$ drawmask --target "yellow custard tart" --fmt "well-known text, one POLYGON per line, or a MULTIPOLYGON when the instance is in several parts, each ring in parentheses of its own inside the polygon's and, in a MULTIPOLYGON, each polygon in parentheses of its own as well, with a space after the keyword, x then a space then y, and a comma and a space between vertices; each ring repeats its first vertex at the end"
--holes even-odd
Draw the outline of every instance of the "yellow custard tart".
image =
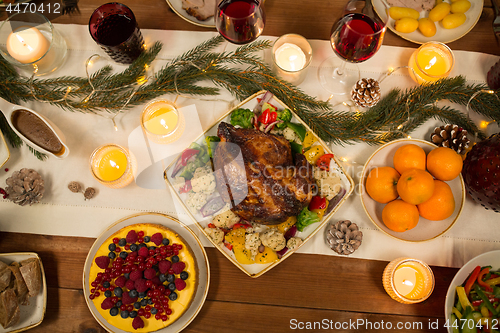
POLYGON ((108 238, 97 251, 91 265, 89 278, 90 288, 90 298, 101 315, 108 323, 119 329, 129 332, 154 332, 170 325, 180 318, 192 303, 198 283, 197 265, 193 253, 184 239, 179 235, 170 229, 158 224, 141 223, 125 227, 108 238))

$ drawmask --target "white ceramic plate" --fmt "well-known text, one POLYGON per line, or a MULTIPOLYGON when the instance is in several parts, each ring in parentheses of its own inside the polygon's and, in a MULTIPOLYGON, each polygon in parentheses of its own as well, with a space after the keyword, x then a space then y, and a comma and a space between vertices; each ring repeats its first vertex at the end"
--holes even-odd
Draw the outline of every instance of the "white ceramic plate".
POLYGON ((9 160, 10 156, 10 152, 8 148, 7 144, 3 135, 1 131, 0 132, 0 168, 9 160))
POLYGON ((0 254, 0 259, 7 264, 9 264, 15 261, 19 262, 26 259, 35 258, 39 260, 42 281, 40 293, 35 297, 29 297, 29 305, 20 305, 20 320, 18 324, 5 329, 0 325, 0 333, 4 333, 9 332, 13 333, 20 332, 30 329, 39 325, 42 321, 44 317, 46 309, 47 293, 47 288, 44 270, 43 266, 38 254, 31 252, 25 252, 23 253, 4 253, 0 254))
POLYGON ((371 155, 363 168, 360 186, 360 191, 361 201, 366 213, 375 226, 388 235, 400 240, 411 242, 420 242, 434 239, 442 235, 452 227, 459 217, 462 211, 465 201, 465 189, 463 179, 461 175, 453 180, 446 182, 451 188, 455 201, 455 211, 449 218, 439 221, 431 221, 421 217, 416 227, 410 230, 403 232, 396 232, 391 230, 386 227, 382 220, 382 211, 385 205, 377 202, 371 198, 367 193, 364 185, 369 172, 372 168, 383 166, 389 166, 393 167, 393 158, 396 151, 399 147, 408 144, 415 144, 423 148, 426 153, 437 147, 433 144, 424 140, 412 139, 400 139, 388 143, 382 146, 371 155))
MULTIPOLYGON (((184 208, 191 217, 195 223, 214 246, 234 264, 245 273, 250 276, 255 278, 260 276, 274 267, 294 253, 297 249, 293 251, 289 251, 279 260, 269 264, 258 264, 244 265, 239 263, 235 258, 234 253, 225 247, 221 247, 214 243, 211 238, 207 235, 204 229, 211 221, 211 217, 204 218, 200 213, 191 212, 186 206, 185 202, 187 198, 186 194, 180 195, 175 189, 173 185, 173 180, 171 176, 171 171, 177 158, 165 169, 166 180, 177 197, 181 202, 184 208)), ((304 240, 302 246, 309 241, 330 219, 345 201, 352 192, 354 188, 354 183, 351 177, 345 171, 335 156, 333 160, 335 170, 339 170, 342 188, 346 191, 337 202, 330 212, 318 223, 313 224, 305 228, 303 232, 298 232, 296 236, 304 240)), ((205 141, 205 136, 215 136, 220 122, 224 121, 230 124, 230 115, 232 111, 239 108, 254 109, 258 103, 257 99, 263 97, 265 91, 261 91, 251 96, 229 111, 216 122, 195 141, 203 145, 205 141)), ((318 142, 322 145, 326 154, 333 154, 329 147, 292 111, 292 122, 296 122, 301 123, 318 138, 318 142)), ((278 107, 279 110, 289 108, 277 98, 273 96, 270 103, 278 107)), ((185 148, 191 144, 187 143, 185 148)))
MULTIPOLYGON (((167 3, 174 12, 179 16, 185 20, 195 25, 210 28, 215 28, 215 24, 214 17, 209 18, 205 21, 201 21, 196 18, 195 17, 188 14, 182 7, 182 1, 180 0, 166 0, 167 3)), ((215 6, 214 8, 214 13, 215 11, 215 6)))
MULTIPOLYGON (((500 268, 500 250, 497 250, 484 253, 475 257, 466 263, 457 273, 451 282, 446 295, 444 312, 445 310, 445 320, 450 319, 452 308, 455 302, 456 287, 462 285, 473 270, 477 266, 492 266, 492 269, 496 270, 500 268)), ((448 327, 448 332, 452 333, 452 327, 448 327)))
POLYGON ((159 224, 169 228, 179 234, 189 245, 196 259, 199 279, 198 286, 196 293, 190 307, 182 316, 169 326, 157 331, 159 333, 169 333, 180 332, 192 322, 202 308, 208 293, 210 277, 209 264, 205 250, 200 241, 193 231, 181 222, 164 214, 156 213, 142 213, 129 216, 114 223, 97 238, 90 250, 84 265, 83 282, 83 287, 85 300, 93 316, 108 332, 117 333, 126 333, 126 332, 111 325, 103 318, 96 308, 94 304, 89 298, 90 293, 89 276, 90 268, 94 257, 101 244, 116 232, 123 228, 133 224, 146 223, 159 224))
MULTIPOLYGON (((395 30, 394 27, 395 19, 389 18, 388 28, 399 36, 407 40, 418 44, 422 44, 431 41, 436 41, 444 43, 449 43, 458 39, 466 35, 477 23, 481 15, 483 7, 483 0, 469 0, 471 3, 471 7, 465 14, 467 18, 464 24, 454 29, 447 29, 443 28, 440 22, 436 22, 436 34, 432 37, 425 37, 418 29, 411 33, 402 33, 395 30)), ((383 3, 384 0, 372 0, 374 9, 377 14, 384 13, 386 8, 383 3)), ((422 11, 419 18, 428 17, 428 11, 422 11)))

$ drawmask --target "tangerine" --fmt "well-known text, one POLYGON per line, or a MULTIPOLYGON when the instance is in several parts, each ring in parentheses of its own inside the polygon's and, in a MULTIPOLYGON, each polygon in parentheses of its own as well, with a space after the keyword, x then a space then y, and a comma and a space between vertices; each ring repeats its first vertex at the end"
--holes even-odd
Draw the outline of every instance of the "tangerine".
POLYGON ((417 225, 419 218, 419 214, 418 210, 416 206, 408 203, 400 199, 396 199, 388 203, 384 208, 382 212, 382 221, 390 230, 398 232, 403 232, 409 230, 413 228, 417 225))
POLYGON ((449 185, 442 181, 438 180, 434 180, 434 190, 433 194, 430 199, 418 205, 417 206, 420 216, 429 220, 436 221, 443 220, 451 216, 455 209, 455 202, 453 194, 451 189, 449 185))
POLYGON ((461 156, 454 150, 450 148, 444 147, 438 147, 430 152, 427 156, 427 170, 437 179, 444 181, 448 181, 453 179, 457 177, 461 172, 463 165, 463 161, 461 156))
POLYGON ((424 150, 419 146, 415 144, 406 144, 397 149, 393 158, 394 168, 401 174, 406 171, 410 169, 415 169, 426 170, 426 154, 424 150))
POLYGON ((366 184, 366 188, 367 192, 371 198, 380 203, 387 203, 397 198, 398 197, 397 188, 397 183, 400 177, 400 175, 394 168, 385 166, 387 167, 377 167, 371 170, 367 177, 366 184))
POLYGON ((432 196, 434 189, 434 180, 431 174, 424 170, 416 169, 411 169, 402 173, 397 185, 397 189, 398 193, 402 200, 413 205, 417 205, 422 203, 428 200, 432 196))

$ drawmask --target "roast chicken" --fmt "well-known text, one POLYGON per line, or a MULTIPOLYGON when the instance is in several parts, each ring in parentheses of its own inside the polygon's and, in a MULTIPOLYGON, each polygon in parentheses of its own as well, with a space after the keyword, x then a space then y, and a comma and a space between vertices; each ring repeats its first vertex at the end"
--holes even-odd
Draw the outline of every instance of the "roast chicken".
POLYGON ((240 129, 221 121, 217 134, 221 140, 214 153, 214 163, 217 186, 219 192, 225 202, 229 203, 233 212, 245 220, 270 225, 279 224, 291 216, 297 216, 303 208, 309 204, 315 189, 312 167, 302 154, 296 154, 293 159, 290 144, 284 137, 269 134, 255 129, 240 129))

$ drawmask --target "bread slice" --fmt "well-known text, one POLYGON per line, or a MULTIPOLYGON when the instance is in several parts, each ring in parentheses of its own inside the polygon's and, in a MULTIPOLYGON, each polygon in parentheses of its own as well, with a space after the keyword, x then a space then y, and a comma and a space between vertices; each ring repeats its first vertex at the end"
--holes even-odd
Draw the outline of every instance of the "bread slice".
POLYGON ((10 288, 0 293, 0 323, 4 329, 15 325, 19 322, 20 318, 20 309, 19 309, 17 296, 14 289, 10 288))
POLYGON ((16 262, 13 262, 9 267, 14 277, 14 290, 18 299, 19 304, 24 305, 28 304, 28 290, 27 286, 19 269, 20 265, 16 262))
POLYGON ((21 261, 20 264, 21 265, 19 269, 26 284, 28 289, 28 297, 38 296, 41 286, 42 282, 39 261, 37 258, 32 258, 21 261))

